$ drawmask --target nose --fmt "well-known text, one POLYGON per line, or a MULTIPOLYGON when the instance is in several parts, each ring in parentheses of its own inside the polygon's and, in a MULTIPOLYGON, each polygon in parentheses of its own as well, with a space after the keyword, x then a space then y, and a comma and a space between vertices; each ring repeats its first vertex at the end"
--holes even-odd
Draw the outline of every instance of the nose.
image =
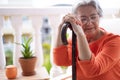
POLYGON ((93 22, 92 21, 89 17, 87 20, 87 23, 85 24, 89 25, 93 22))

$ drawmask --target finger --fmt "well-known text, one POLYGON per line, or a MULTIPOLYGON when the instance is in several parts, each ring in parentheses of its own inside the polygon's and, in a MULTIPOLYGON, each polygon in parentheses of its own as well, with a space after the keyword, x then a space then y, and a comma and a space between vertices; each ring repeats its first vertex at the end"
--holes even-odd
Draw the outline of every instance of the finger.
POLYGON ((82 23, 80 19, 76 16, 76 24, 82 26, 82 23))

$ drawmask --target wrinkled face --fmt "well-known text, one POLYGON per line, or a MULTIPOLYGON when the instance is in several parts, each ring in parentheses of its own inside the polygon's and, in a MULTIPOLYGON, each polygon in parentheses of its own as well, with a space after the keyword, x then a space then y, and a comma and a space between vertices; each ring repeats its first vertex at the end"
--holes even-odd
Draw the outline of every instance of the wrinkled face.
POLYGON ((82 27, 87 37, 89 37, 96 36, 99 31, 98 26, 99 28, 99 18, 100 18, 98 14, 96 9, 92 6, 81 6, 83 7, 79 7, 77 10, 77 14, 76 15, 78 19, 82 22, 82 27))

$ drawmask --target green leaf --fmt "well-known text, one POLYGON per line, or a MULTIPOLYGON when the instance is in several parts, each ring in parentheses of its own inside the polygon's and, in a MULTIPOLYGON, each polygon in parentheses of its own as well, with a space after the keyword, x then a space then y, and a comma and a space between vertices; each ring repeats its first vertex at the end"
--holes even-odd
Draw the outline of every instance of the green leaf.
MULTIPOLYGON (((33 51, 31 50, 31 46, 30 45, 32 41, 32 37, 28 38, 28 39, 24 37, 23 39, 23 43, 21 44, 23 49, 22 48, 21 52, 24 58, 29 58, 33 57, 33 51)), ((17 42, 17 44, 18 44, 18 43, 17 42)))

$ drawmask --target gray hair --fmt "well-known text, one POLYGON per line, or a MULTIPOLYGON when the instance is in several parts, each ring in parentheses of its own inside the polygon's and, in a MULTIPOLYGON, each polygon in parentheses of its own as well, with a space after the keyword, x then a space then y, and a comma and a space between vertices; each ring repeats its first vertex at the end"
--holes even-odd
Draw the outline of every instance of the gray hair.
POLYGON ((73 13, 76 14, 77 13, 77 9, 80 7, 85 6, 93 6, 97 11, 99 16, 102 17, 103 16, 102 12, 103 12, 101 7, 100 6, 98 1, 94 0, 80 0, 80 1, 73 9, 73 13))

